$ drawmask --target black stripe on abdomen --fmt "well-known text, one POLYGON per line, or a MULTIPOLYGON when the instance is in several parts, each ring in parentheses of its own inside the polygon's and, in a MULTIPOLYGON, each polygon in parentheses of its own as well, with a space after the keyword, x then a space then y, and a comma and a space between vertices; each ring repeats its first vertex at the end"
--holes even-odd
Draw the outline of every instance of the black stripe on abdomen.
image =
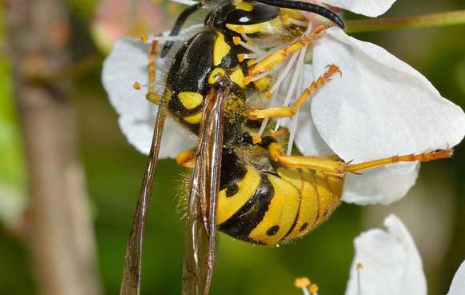
POLYGON ((274 195, 274 189, 266 174, 262 173, 260 183, 254 194, 244 206, 229 219, 218 226, 219 230, 229 235, 238 239, 253 243, 261 244, 263 243, 250 239, 249 235, 256 226, 262 221, 274 195))

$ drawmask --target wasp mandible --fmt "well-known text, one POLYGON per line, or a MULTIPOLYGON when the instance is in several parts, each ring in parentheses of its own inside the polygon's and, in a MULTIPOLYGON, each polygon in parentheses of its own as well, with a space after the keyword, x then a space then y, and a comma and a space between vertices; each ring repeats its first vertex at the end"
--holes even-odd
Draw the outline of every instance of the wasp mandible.
POLYGON ((262 127, 262 122, 275 118, 293 118, 299 109, 316 91, 342 74, 337 65, 329 64, 325 73, 310 83, 292 106, 268 107, 266 102, 273 94, 273 88, 283 80, 274 75, 275 70, 283 65, 293 53, 311 45, 325 33, 327 26, 323 25, 313 28, 306 28, 303 12, 311 12, 344 29, 344 23, 338 15, 324 7, 300 1, 268 0, 234 1, 225 0, 200 2, 188 8, 179 17, 170 36, 177 35, 188 17, 202 7, 208 10, 203 27, 196 32, 184 44, 173 44, 170 39, 164 44, 161 57, 167 60, 168 67, 163 94, 153 91, 158 44, 154 40, 149 58, 149 88, 147 99, 159 107, 148 164, 140 192, 127 249, 121 294, 139 294, 141 258, 146 217, 165 118, 169 116, 198 137, 197 146, 178 155, 177 163, 193 168, 188 203, 183 282, 183 294, 208 294, 214 263, 214 254, 217 229, 235 238, 256 244, 273 245, 306 235, 326 220, 339 205, 346 174, 397 162, 426 161, 450 157, 453 152, 449 149, 415 155, 396 156, 357 164, 346 163, 339 158, 293 155, 284 152, 284 144, 288 136, 285 128, 274 130, 262 127))

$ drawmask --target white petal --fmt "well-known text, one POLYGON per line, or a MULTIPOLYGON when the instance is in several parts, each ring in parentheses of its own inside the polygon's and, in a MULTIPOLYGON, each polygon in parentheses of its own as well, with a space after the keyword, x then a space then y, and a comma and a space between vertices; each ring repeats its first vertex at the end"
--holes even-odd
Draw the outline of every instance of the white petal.
MULTIPOLYGON (((123 133, 131 144, 135 146, 140 152, 147 154, 149 153, 156 117, 155 117, 157 106, 147 101, 145 97, 146 91, 142 90, 138 91, 133 89, 133 85, 136 81, 142 84, 147 84, 148 80, 147 67, 150 45, 142 42, 136 39, 125 38, 117 41, 113 50, 104 63, 102 75, 103 84, 113 106, 120 115, 119 123, 123 133)), ((171 158, 176 156, 180 152, 194 146, 196 140, 191 136, 178 124, 168 119, 165 124, 165 128, 160 153, 160 158, 171 158)), ((157 73, 158 86, 156 90, 160 92, 162 89, 160 81, 163 79, 161 73, 157 73)), ((162 66, 161 62, 157 62, 158 67, 162 66)))
MULTIPOLYGON (((396 58, 380 47, 348 37, 342 30, 332 27, 314 48, 314 72, 320 74, 325 71, 326 66, 333 63, 340 67, 343 77, 336 77, 322 88, 312 99, 311 113, 316 127, 322 138, 336 154, 346 161, 363 162, 398 155, 424 152, 456 145, 462 140, 465 134, 465 115, 460 108, 442 97, 426 78, 408 65, 396 58)), ((384 185, 374 183, 370 186, 376 191, 363 190, 364 182, 356 185, 362 189, 359 196, 352 195, 348 200, 362 199, 368 197, 368 191, 376 197, 389 194, 389 199, 383 199, 381 203, 388 203, 401 197, 400 192, 409 190, 404 186, 409 183, 413 185, 416 176, 412 175, 410 179, 405 179, 402 184, 391 183, 384 185)), ((394 176, 385 168, 380 169, 375 179, 391 178, 394 176), (382 169, 388 174, 382 176, 382 169)), ((347 183, 350 187, 355 188, 355 184, 347 183)), ((370 171, 362 172, 368 175, 370 171)))
POLYGON ((385 13, 392 5, 396 0, 324 0, 320 1, 332 6, 345 9, 355 13, 360 14, 371 17, 375 17, 385 13))
POLYGON ((182 4, 188 5, 190 6, 198 3, 197 1, 187 0, 172 0, 170 1, 176 2, 182 4))
MULTIPOLYGON (((160 150, 159 158, 174 158, 181 152, 189 148, 195 147, 196 142, 196 138, 186 130, 182 128, 180 124, 168 118, 165 123, 160 150)), ((135 120, 130 117, 125 117, 121 116, 119 122, 119 123, 123 133, 127 138, 129 143, 133 145, 140 152, 144 154, 148 154, 150 150, 155 122, 155 118, 151 121, 145 121, 135 120)))
POLYGON ((402 295, 406 294, 413 295, 427 295, 427 290, 426 281, 420 256, 417 248, 410 234, 403 223, 395 216, 395 215, 391 215, 384 221, 388 231, 377 229, 370 230, 361 234, 354 241, 356 254, 353 261, 346 293, 346 295, 402 295), (360 271, 360 278, 358 278, 356 267, 357 263, 361 263, 363 267, 360 271))
POLYGON ((303 155, 324 156, 333 155, 334 153, 329 147, 321 138, 314 124, 310 114, 303 111, 299 112, 299 122, 295 139, 295 143, 299 150, 303 155))
POLYGON ((318 92, 312 100, 312 113, 315 124, 325 142, 344 160, 355 160, 354 163, 390 156, 417 153, 444 148, 448 144, 453 147, 462 140, 465 134, 465 115, 461 108, 443 98, 427 79, 408 65, 374 44, 359 41, 346 35, 341 29, 329 29, 327 34, 314 49, 314 68, 316 73, 323 73, 327 65, 333 63, 340 67, 343 74, 342 78, 335 78, 318 92))
POLYGON ((461 295, 465 294, 465 261, 464 261, 459 268, 454 277, 449 291, 447 295, 461 295))
POLYGON ((146 91, 142 90, 134 90, 133 85, 136 81, 142 84, 148 84, 148 77, 147 68, 150 45, 142 42, 140 40, 129 38, 124 38, 117 41, 112 51, 103 64, 102 79, 104 87, 108 94, 111 103, 119 114, 136 118, 147 118, 149 106, 152 105, 145 99, 146 91))
POLYGON ((342 198, 344 202, 359 204, 359 205, 378 204, 387 205, 399 200, 401 198, 406 195, 409 190, 415 183, 419 172, 420 164, 415 164, 412 171, 404 172, 388 169, 384 167, 377 168, 366 171, 363 175, 355 175, 351 174, 347 175, 342 198))

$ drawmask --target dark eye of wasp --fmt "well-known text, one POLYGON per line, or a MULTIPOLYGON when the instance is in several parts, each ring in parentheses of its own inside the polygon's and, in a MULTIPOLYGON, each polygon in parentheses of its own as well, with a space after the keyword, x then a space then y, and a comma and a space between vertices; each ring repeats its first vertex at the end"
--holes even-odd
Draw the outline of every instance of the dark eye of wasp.
POLYGON ((262 4, 254 3, 252 11, 248 11, 237 9, 233 10, 228 14, 226 19, 226 23, 230 24, 245 25, 257 24, 266 22, 275 18, 279 15, 279 10, 278 8, 262 4))

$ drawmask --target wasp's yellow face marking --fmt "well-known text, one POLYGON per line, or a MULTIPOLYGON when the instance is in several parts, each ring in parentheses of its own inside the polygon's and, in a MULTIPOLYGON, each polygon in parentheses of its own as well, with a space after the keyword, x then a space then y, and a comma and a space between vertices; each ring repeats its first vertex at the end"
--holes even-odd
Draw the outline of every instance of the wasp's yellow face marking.
POLYGON ((268 178, 274 188, 274 196, 263 219, 253 230, 249 235, 249 238, 270 245, 274 245, 283 239, 293 225, 298 213, 300 198, 298 189, 290 183, 275 176, 269 175, 268 178))
POLYGON ((229 188, 223 190, 219 192, 218 200, 217 217, 217 224, 221 224, 229 219, 238 211, 242 208, 253 195, 255 191, 258 187, 260 182, 260 178, 259 174, 256 169, 248 165, 247 168, 246 166, 247 171, 243 179, 239 181, 233 186, 229 188))
POLYGON ((225 37, 222 33, 218 32, 218 37, 215 42, 213 49, 213 58, 214 66, 218 66, 221 62, 224 57, 228 55, 231 49, 230 45, 226 43, 225 38, 225 37))
POLYGON ((226 75, 226 71, 222 68, 217 68, 213 69, 209 76, 208 81, 208 83, 212 85, 216 83, 220 78, 225 76, 226 75))
POLYGON ((249 11, 249 12, 253 10, 253 5, 249 2, 239 2, 236 6, 235 8, 239 10, 249 11))
POLYGON ((202 116, 202 112, 200 112, 193 115, 186 117, 183 118, 184 121, 188 123, 193 125, 196 124, 200 123, 202 116))
POLYGON ((226 24, 226 28, 232 31, 240 33, 251 34, 255 34, 259 33, 266 34, 274 34, 280 31, 283 27, 283 23, 280 16, 269 21, 261 23, 248 25, 226 24))
POLYGON ((203 101, 203 97, 200 93, 194 92, 182 92, 178 94, 179 99, 181 103, 186 109, 190 110, 195 108, 199 106, 203 101))
POLYGON ((240 87, 243 88, 247 87, 246 86, 244 83, 244 74, 241 68, 239 66, 237 69, 233 71, 230 75, 230 79, 240 87))

